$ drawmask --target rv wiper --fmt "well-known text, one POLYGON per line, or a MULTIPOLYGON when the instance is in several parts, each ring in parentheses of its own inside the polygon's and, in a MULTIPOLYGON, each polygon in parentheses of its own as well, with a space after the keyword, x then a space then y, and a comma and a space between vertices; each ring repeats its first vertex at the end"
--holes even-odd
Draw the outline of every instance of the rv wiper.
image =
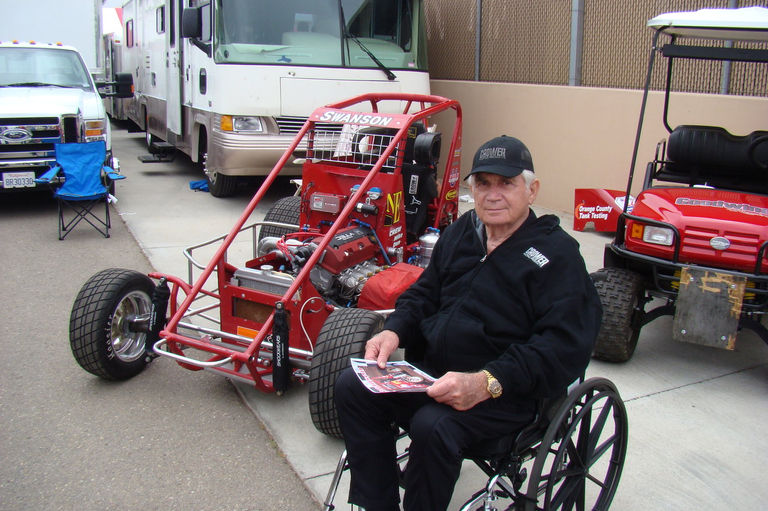
POLYGON ((371 59, 386 75, 389 80, 396 80, 396 75, 375 56, 358 38, 348 33, 347 32, 346 37, 353 40, 360 47, 362 51, 368 55, 371 59))
POLYGON ((391 81, 397 79, 396 75, 375 56, 357 37, 352 35, 347 29, 343 6, 341 0, 339 0, 338 4, 340 15, 341 28, 344 38, 352 39, 360 47, 363 52, 367 54, 376 65, 386 74, 387 78, 391 81))

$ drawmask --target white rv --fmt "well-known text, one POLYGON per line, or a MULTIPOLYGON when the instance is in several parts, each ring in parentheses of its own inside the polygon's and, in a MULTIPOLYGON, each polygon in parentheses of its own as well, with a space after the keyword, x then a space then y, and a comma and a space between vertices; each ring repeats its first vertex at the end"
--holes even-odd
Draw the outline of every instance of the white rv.
POLYGON ((161 140, 189 155, 193 162, 201 162, 214 196, 225 196, 234 192, 237 176, 264 175, 269 172, 315 107, 367 92, 429 93, 422 0, 149 0, 129 0, 123 7, 124 32, 120 50, 121 70, 133 73, 136 94, 124 108, 125 115, 146 131, 148 144, 161 140))

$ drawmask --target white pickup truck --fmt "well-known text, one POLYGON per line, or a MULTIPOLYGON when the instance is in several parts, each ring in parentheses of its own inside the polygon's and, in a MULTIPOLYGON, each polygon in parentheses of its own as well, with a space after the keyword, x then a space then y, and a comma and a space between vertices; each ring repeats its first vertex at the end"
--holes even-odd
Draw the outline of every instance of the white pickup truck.
POLYGON ((49 168, 55 159, 53 144, 105 140, 107 147, 107 164, 113 167, 110 126, 101 97, 132 97, 132 77, 129 73, 116 75, 114 82, 95 83, 80 53, 73 47, 57 44, 23 43, 14 41, 0 43, 0 193, 36 188, 35 179, 49 168))

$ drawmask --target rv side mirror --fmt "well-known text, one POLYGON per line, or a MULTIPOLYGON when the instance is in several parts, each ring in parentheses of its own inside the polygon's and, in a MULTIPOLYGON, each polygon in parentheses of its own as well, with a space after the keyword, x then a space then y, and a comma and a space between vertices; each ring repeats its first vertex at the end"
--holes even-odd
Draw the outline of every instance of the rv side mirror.
POLYGON ((115 97, 122 98, 129 98, 134 96, 133 82, 133 78, 131 73, 115 73, 115 97))
POLYGON ((200 8, 185 8, 182 12, 182 30, 181 35, 185 38, 200 38, 202 34, 202 25, 201 12, 200 8))

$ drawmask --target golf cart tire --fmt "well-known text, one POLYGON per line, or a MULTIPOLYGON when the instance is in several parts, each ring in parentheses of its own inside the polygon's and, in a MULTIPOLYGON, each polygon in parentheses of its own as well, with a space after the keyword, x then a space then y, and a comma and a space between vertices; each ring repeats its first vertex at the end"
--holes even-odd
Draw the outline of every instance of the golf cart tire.
POLYGON ((593 352, 593 357, 599 360, 611 362, 627 362, 632 356, 636 347, 641 327, 639 319, 642 314, 643 298, 644 290, 641 276, 634 272, 619 268, 604 268, 592 274, 593 281, 600 297, 603 309, 603 315, 600 329, 593 352))
POLYGON ((309 408, 312 421, 316 429, 325 434, 337 438, 343 438, 334 401, 334 389, 337 378, 342 371, 350 366, 349 359, 363 357, 366 341, 382 329, 384 318, 379 314, 365 309, 349 308, 341 308, 331 313, 320 330, 314 349, 309 378, 309 408))
POLYGON ((151 299, 154 287, 152 280, 145 274, 131 270, 112 268, 93 275, 81 288, 75 299, 70 317, 70 344, 75 359, 82 368, 95 375, 108 380, 126 380, 140 373, 148 363, 146 340, 147 333, 132 330, 130 320, 134 316, 150 315, 151 299))
MULTIPOLYGON (((299 223, 301 200, 301 196, 289 196, 277 200, 267 212, 264 217, 264 222, 273 222, 290 224, 295 225, 299 223)), ((295 232, 295 229, 290 229, 279 227, 264 225, 260 227, 259 236, 259 241, 267 237, 281 237, 284 235, 295 232)))

